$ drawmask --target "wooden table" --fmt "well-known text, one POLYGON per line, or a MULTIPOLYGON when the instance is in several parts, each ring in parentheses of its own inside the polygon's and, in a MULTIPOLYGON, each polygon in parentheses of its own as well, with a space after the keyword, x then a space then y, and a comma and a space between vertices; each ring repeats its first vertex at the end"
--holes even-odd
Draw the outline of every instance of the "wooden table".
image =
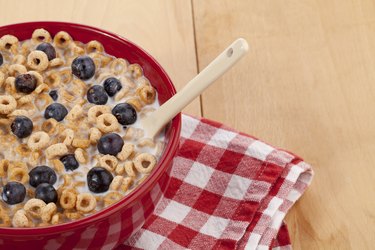
POLYGON ((122 35, 142 46, 160 61, 179 89, 200 70, 204 68, 218 53, 237 37, 245 37, 250 44, 251 50, 247 57, 184 111, 219 121, 260 138, 278 147, 285 148, 298 154, 313 165, 316 175, 310 188, 289 214, 287 220, 295 249, 314 249, 321 248, 344 249, 370 249, 374 247, 375 217, 375 142, 375 2, 370 0, 261 0, 194 0, 106 1, 98 0, 76 1, 72 0, 56 1, 0 0, 1 12, 0 25, 24 21, 47 20, 71 21, 97 26, 122 35))

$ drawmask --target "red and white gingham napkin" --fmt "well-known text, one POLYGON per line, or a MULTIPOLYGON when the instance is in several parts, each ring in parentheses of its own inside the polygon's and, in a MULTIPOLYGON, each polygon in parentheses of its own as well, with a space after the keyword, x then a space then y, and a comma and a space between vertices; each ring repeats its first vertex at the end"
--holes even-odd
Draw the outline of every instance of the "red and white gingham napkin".
POLYGON ((175 159, 171 175, 171 182, 167 192, 156 207, 154 214, 149 218, 144 226, 130 238, 119 248, 164 249, 258 249, 291 249, 289 235, 283 220, 287 212, 303 193, 310 183, 313 175, 312 169, 300 158, 290 153, 275 148, 253 137, 237 132, 218 123, 205 119, 197 119, 183 114, 183 122, 180 149, 178 155, 175 159))

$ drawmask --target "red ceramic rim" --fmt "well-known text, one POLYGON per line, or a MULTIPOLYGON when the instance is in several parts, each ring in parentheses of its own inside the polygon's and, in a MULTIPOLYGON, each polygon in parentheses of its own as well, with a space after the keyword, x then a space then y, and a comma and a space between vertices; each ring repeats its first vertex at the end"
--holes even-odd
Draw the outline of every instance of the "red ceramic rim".
MULTIPOLYGON (((179 139, 181 127, 181 114, 178 114, 172 121, 170 125, 170 135, 168 143, 166 146, 157 166, 152 175, 139 185, 134 191, 129 194, 122 200, 117 203, 94 214, 74 221, 46 227, 30 228, 0 228, 0 234, 7 235, 17 235, 21 234, 25 235, 44 234, 51 234, 68 231, 71 229, 85 225, 88 225, 96 221, 104 219, 120 210, 121 208, 126 207, 137 201, 141 195, 151 190, 159 179, 169 166, 169 164, 173 159, 174 155, 172 154, 177 148, 179 144, 179 139)), ((97 28, 80 24, 65 22, 43 22, 30 22, 13 24, 0 27, 0 31, 7 30, 11 32, 13 28, 26 27, 34 27, 35 29, 40 27, 57 26, 73 27, 74 28, 88 31, 109 37, 112 39, 131 44, 153 67, 158 69, 166 80, 164 83, 174 96, 176 92, 175 87, 166 72, 156 60, 139 46, 120 36, 110 32, 97 28)))

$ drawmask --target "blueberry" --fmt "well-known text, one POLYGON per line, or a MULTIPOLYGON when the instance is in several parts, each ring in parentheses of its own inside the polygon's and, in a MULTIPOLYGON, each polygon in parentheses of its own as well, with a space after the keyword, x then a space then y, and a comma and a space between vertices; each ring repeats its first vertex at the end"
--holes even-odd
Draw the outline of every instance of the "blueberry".
POLYGON ((55 58, 56 58, 56 52, 54 47, 49 43, 43 43, 39 44, 36 48, 36 50, 38 50, 44 52, 47 56, 49 61, 50 61, 55 58))
POLYGON ((90 87, 88 91, 87 92, 87 98, 90 103, 93 103, 98 105, 102 105, 106 104, 108 100, 108 96, 103 87, 99 85, 95 85, 91 87, 90 87))
POLYGON ((0 67, 3 63, 3 57, 1 53, 0 54, 0 67))
POLYGON ((58 99, 58 95, 57 90, 51 90, 49 93, 50 97, 55 101, 58 99))
POLYGON ((35 76, 31 74, 20 74, 22 75, 18 75, 15 80, 15 87, 18 92, 20 92, 28 94, 35 90, 35 89, 37 85, 37 80, 35 76))
POLYGON ((137 115, 136 111, 133 106, 127 103, 119 103, 121 104, 117 104, 112 110, 112 113, 117 119, 120 124, 125 125, 129 125, 135 123, 137 119, 137 115))
POLYGON ((22 116, 17 116, 14 120, 11 125, 11 130, 15 136, 16 135, 19 138, 23 138, 27 137, 32 133, 33 127, 33 123, 28 117, 22 116))
POLYGON ((116 156, 122 149, 124 142, 122 138, 118 134, 112 133, 110 133, 105 135, 100 138, 97 146, 98 150, 101 154, 108 154, 116 156))
POLYGON ((95 167, 91 169, 90 170, 87 175, 87 179, 88 187, 91 192, 98 193, 106 192, 108 190, 113 178, 112 174, 106 169, 102 167, 95 167))
POLYGON ((11 181, 13 182, 9 182, 3 187, 2 198, 5 203, 12 205, 20 203, 23 201, 26 195, 26 190, 25 186, 21 183, 11 181))
POLYGON ((47 183, 52 185, 56 182, 57 178, 55 171, 51 168, 47 166, 38 166, 34 168, 29 172, 29 184, 34 187, 36 187, 40 184, 43 183, 47 183))
POLYGON ((71 66, 72 72, 74 75, 83 80, 87 80, 94 76, 95 72, 95 65, 93 61, 90 57, 86 56, 80 56, 76 58, 73 61, 71 66))
POLYGON ((103 84, 105 90, 110 97, 114 96, 118 91, 122 89, 122 87, 121 82, 117 79, 113 77, 110 77, 105 80, 103 84))
POLYGON ((47 204, 51 202, 56 203, 58 198, 58 196, 57 192, 54 187, 50 184, 46 183, 42 183, 38 185, 35 191, 35 198, 43 200, 47 204))
POLYGON ((51 103, 46 109, 44 115, 45 119, 53 118, 57 121, 62 121, 68 113, 68 111, 62 104, 58 103, 51 103))
POLYGON ((60 158, 60 161, 64 164, 66 171, 72 171, 78 168, 79 166, 79 164, 74 155, 75 154, 69 154, 60 158))

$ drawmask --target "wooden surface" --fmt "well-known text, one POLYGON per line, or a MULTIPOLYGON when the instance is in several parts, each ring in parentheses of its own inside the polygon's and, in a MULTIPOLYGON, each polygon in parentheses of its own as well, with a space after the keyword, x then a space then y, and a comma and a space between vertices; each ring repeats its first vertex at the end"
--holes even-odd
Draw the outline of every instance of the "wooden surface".
POLYGON ((289 214, 287 219, 294 249, 371 249, 375 243, 375 201, 373 193, 375 189, 375 118, 375 2, 371 0, 292 0, 276 1, 234 0, 87 1, 25 1, 0 1, 2 11, 0 25, 24 21, 41 20, 73 21, 100 27, 122 35, 142 46, 159 60, 179 89, 234 39, 241 36, 246 38, 250 44, 250 53, 240 64, 222 78, 184 111, 192 114, 201 115, 224 123, 260 138, 278 147, 285 148, 298 154, 313 165, 316 175, 310 188, 289 214))

